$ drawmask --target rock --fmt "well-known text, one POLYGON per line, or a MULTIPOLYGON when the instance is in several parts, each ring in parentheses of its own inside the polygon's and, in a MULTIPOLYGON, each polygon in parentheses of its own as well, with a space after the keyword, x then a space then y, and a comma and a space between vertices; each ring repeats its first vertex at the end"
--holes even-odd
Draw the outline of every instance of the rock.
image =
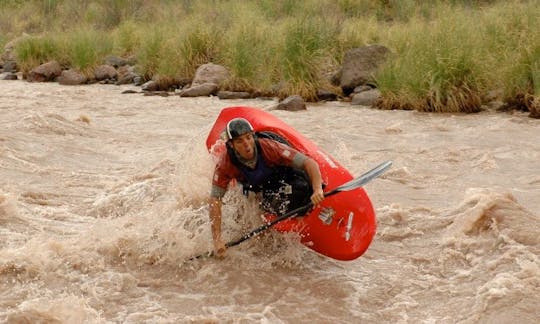
POLYGON ((496 90, 491 90, 486 92, 483 96, 482 100, 485 102, 500 101, 504 96, 504 89, 494 89, 496 90))
POLYGON ((319 89, 317 92, 317 96, 318 100, 325 101, 336 101, 338 96, 338 95, 330 91, 322 89, 319 89))
POLYGON ((200 85, 207 83, 211 83, 215 84, 219 87, 222 83, 230 77, 230 73, 225 67, 211 63, 209 63, 200 66, 196 71, 194 78, 192 82, 192 87, 200 85))
POLYGON ((504 106, 505 104, 503 101, 499 100, 494 100, 489 102, 485 105, 486 109, 490 110, 497 111, 501 110, 504 106))
POLYGON ((224 91, 218 91, 217 95, 219 99, 247 99, 251 98, 251 94, 248 92, 242 92, 224 91))
POLYGON ((361 85, 356 87, 355 87, 353 91, 353 93, 358 93, 371 90, 374 89, 371 86, 367 85, 361 85))
POLYGON ((140 75, 136 74, 135 75, 134 79, 133 77, 133 82, 136 86, 140 86, 142 85, 144 81, 142 77, 140 75))
POLYGON ((112 56, 107 56, 105 59, 105 65, 109 65, 114 67, 117 68, 127 65, 128 65, 128 60, 122 58, 117 56, 111 55, 112 56))
POLYGON ((106 65, 101 65, 96 67, 94 71, 95 79, 98 81, 106 80, 109 79, 109 80, 116 79, 118 75, 118 73, 114 66, 105 64, 106 65))
POLYGON ((530 118, 540 119, 540 97, 535 97, 532 101, 530 106, 529 107, 530 114, 529 115, 530 118))
POLYGON ((355 87, 369 82, 373 82, 373 76, 379 67, 386 59, 390 52, 389 48, 379 45, 371 45, 368 46, 352 49, 346 52, 344 58, 338 85, 342 88, 344 95, 349 95, 355 87))
POLYGON ((0 73, 0 80, 17 80, 18 78, 17 74, 10 72, 3 72, 5 73, 0 73))
POLYGON ((303 110, 307 110, 306 105, 302 97, 298 95, 294 95, 288 97, 279 103, 276 108, 277 110, 298 111, 303 110))
POLYGON ((5 61, 2 66, 3 72, 17 72, 18 68, 16 61, 5 61))
POLYGON ((1 60, 5 62, 10 61, 16 61, 14 50, 17 45, 17 43, 24 39, 28 37, 28 35, 23 35, 6 43, 4 47, 4 51, 0 57, 0 61, 1 60))
MULTIPOLYGON (((128 66, 126 65, 121 67, 117 70, 118 74, 117 76, 118 80, 116 83, 118 85, 130 84, 135 83, 135 79, 140 76, 133 70, 135 70, 133 66, 128 66)), ((142 78, 141 79, 137 81, 141 82, 142 78)))
POLYGON ((216 93, 218 89, 218 88, 217 84, 213 83, 205 83, 203 84, 189 87, 189 88, 181 90, 179 94, 182 97, 189 97, 208 96, 216 93))
POLYGON ((68 69, 70 70, 64 70, 58 78, 57 80, 60 84, 65 85, 78 85, 85 84, 88 80, 86 76, 80 72, 73 69, 68 69))
POLYGON ((144 93, 144 96, 157 96, 166 97, 170 96, 169 92, 163 91, 149 91, 144 93))
POLYGON ((151 92, 160 90, 159 83, 153 80, 151 80, 141 85, 141 90, 145 91, 149 91, 151 92))
POLYGON ((43 64, 37 67, 30 71, 27 77, 27 81, 32 82, 44 82, 53 81, 62 74, 62 69, 60 64, 56 61, 52 61, 43 64))
POLYGON ((377 89, 373 89, 371 90, 365 91, 358 93, 357 93, 352 96, 351 105, 373 106, 376 102, 381 96, 381 92, 377 89))

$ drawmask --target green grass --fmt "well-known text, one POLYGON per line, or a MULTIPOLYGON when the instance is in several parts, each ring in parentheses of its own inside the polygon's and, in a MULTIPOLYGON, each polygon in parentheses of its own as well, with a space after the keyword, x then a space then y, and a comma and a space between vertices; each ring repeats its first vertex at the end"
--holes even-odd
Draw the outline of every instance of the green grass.
POLYGON ((316 98, 316 91, 323 83, 323 79, 320 74, 320 68, 324 61, 324 55, 327 46, 332 39, 330 30, 323 27, 325 23, 321 20, 314 20, 301 17, 302 18, 290 20, 284 27, 283 41, 280 45, 279 64, 280 79, 284 82, 284 86, 280 89, 279 94, 282 98, 292 93, 300 95, 306 99, 311 100, 316 98))
POLYGON ((226 89, 256 91, 281 97, 298 94, 309 100, 315 99, 318 88, 332 88, 327 77, 339 68, 345 52, 356 47, 380 43, 394 52, 375 77, 383 96, 380 107, 387 109, 411 109, 436 112, 475 112, 479 110, 485 93, 492 90, 502 90, 504 100, 526 106, 540 95, 540 32, 540 7, 537 0, 454 0, 450 1, 390 0, 312 0, 304 1, 282 0, 97 0, 93 1, 75 0, 0 0, 0 46, 18 38, 16 53, 18 62, 24 71, 54 58, 66 66, 88 73, 108 55, 136 56, 138 70, 146 79, 155 78, 170 80, 192 78, 198 65, 210 62, 226 66, 233 77, 224 85, 226 89))
POLYGON ((481 11, 439 5, 434 12, 439 16, 432 20, 428 20, 418 17, 405 24, 395 24, 390 31, 388 44, 397 54, 377 75, 377 82, 384 96, 381 107, 389 109, 415 109, 425 111, 448 112, 478 112, 482 103, 481 98, 489 90, 505 89, 507 101, 519 94, 532 93, 534 58, 539 56, 531 49, 539 45, 540 41, 532 31, 540 27, 536 19, 540 12, 536 6, 514 2, 481 11))
POLYGON ((62 47, 64 58, 66 65, 76 69, 90 76, 96 66, 103 64, 104 57, 112 53, 113 45, 113 41, 109 35, 97 31, 86 29, 81 29, 65 35, 62 41, 62 47))
POLYGON ((377 83, 383 94, 392 94, 383 101, 382 108, 404 108, 436 112, 475 112, 479 110, 481 103, 480 96, 482 88, 481 76, 482 70, 478 45, 482 38, 474 37, 474 25, 469 23, 477 19, 474 14, 462 13, 448 18, 442 18, 435 22, 418 19, 403 26, 395 27, 402 29, 403 33, 393 33, 390 40, 396 53, 390 63, 383 67, 381 71, 377 76, 377 83), (466 39, 463 35, 469 35, 466 39))
POLYGON ((22 71, 25 73, 37 66, 52 60, 58 59, 60 56, 60 45, 57 39, 53 37, 48 36, 46 37, 24 37, 18 41, 15 47, 15 56, 22 71))

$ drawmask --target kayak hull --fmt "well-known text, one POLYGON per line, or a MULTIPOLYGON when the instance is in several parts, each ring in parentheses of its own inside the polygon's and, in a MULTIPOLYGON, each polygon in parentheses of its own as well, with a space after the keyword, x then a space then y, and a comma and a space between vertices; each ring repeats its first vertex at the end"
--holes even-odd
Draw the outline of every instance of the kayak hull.
MULTIPOLYGON (((363 188, 359 188, 349 191, 344 191, 327 198, 304 216, 289 219, 275 224, 273 228, 282 232, 299 232, 303 244, 316 252, 338 260, 353 260, 362 255, 368 248, 376 232, 376 221, 375 214, 371 201, 363 188)), ((272 114, 256 108, 238 106, 223 109, 217 118, 208 136, 206 144, 211 154, 217 155, 225 149, 224 141, 220 138, 228 121, 234 118, 241 117, 247 119, 252 125, 256 131, 270 131, 278 134, 285 138, 294 148, 312 158, 318 163, 323 181, 326 185, 325 191, 331 190, 353 179, 352 174, 332 157, 319 148, 311 141, 272 114)), ((275 219, 275 215, 265 215, 267 222, 275 219)))

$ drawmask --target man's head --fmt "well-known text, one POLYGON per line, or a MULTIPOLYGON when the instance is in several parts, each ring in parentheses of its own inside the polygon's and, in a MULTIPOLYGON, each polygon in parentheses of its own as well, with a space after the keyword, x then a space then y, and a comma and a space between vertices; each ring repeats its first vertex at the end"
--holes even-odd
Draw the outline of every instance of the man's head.
POLYGON ((226 129, 227 137, 229 142, 232 146, 235 151, 243 158, 247 160, 251 159, 255 157, 255 148, 254 131, 252 126, 246 119, 242 118, 234 118, 228 122, 226 129))

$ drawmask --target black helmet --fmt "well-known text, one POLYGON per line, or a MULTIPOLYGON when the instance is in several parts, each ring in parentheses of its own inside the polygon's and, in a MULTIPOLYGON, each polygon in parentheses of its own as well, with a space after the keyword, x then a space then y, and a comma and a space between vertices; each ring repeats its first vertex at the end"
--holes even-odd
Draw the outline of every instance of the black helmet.
POLYGON ((234 118, 228 122, 226 129, 227 139, 231 140, 246 133, 254 131, 252 126, 246 119, 242 118, 234 118))

